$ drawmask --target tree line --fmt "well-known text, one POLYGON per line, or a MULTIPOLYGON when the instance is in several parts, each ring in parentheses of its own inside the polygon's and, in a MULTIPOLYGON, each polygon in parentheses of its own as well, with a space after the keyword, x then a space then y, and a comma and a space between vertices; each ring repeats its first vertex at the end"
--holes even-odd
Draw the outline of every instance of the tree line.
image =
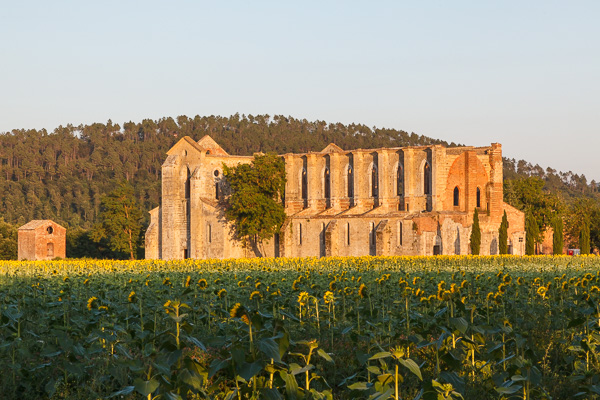
MULTIPOLYGON (((125 182, 133 188, 133 196, 142 211, 141 232, 137 239, 138 245, 142 242, 144 229, 148 222, 148 211, 160 204, 160 175, 166 152, 182 137, 189 136, 197 140, 208 134, 230 154, 251 155, 257 152, 294 153, 320 150, 332 141, 344 149, 409 146, 439 144, 451 147, 457 144, 399 130, 371 127, 361 124, 328 123, 277 115, 244 115, 236 114, 228 117, 214 116, 177 117, 116 124, 112 122, 61 126, 53 130, 16 129, 0 135, 0 258, 16 258, 16 228, 33 219, 51 219, 68 228, 67 252, 69 256, 103 258, 129 258, 129 251, 114 252, 105 237, 98 244, 93 241, 92 229, 100 222, 102 198, 125 182)), ((504 159, 506 201, 536 217, 541 230, 548 226, 546 205, 551 204, 552 211, 568 217, 572 209, 589 216, 592 246, 600 247, 600 230, 596 219, 591 218, 599 209, 598 185, 593 181, 588 184, 585 176, 571 173, 565 174, 520 161, 504 159), (530 178, 542 181, 541 193, 531 194, 527 189, 530 178), (536 202, 536 196, 542 196, 542 206, 536 202)), ((567 230, 573 228, 575 222, 566 221, 567 230)))

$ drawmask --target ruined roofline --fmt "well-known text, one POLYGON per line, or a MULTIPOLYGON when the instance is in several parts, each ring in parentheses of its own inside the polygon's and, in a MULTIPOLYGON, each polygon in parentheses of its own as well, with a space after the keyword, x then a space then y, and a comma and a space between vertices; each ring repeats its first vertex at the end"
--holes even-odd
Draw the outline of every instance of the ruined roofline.
MULTIPOLYGON (((287 153, 279 154, 279 156, 305 156, 311 154, 329 154, 336 153, 340 154, 363 153, 370 153, 380 151, 395 151, 409 149, 420 150, 424 150, 436 148, 445 148, 448 152, 458 154, 467 151, 486 152, 502 146, 498 143, 493 143, 488 146, 468 146, 448 147, 440 144, 416 146, 386 147, 366 149, 358 148, 360 149, 345 150, 333 143, 329 143, 322 151, 312 151, 301 153, 287 153)), ((200 141, 196 142, 189 136, 183 137, 172 149, 178 144, 183 141, 187 142, 195 149, 201 152, 206 152, 206 157, 226 158, 253 159, 254 155, 250 156, 238 155, 231 155, 225 152, 209 135, 205 135, 200 141), (211 147, 203 147, 200 143, 210 143, 211 147)))

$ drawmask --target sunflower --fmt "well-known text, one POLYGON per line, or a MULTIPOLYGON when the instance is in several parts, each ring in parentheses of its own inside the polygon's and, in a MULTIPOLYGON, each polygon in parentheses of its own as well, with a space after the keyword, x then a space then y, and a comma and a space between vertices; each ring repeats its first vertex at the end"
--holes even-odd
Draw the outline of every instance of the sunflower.
POLYGON ((564 281, 561 286, 562 291, 567 291, 569 286, 568 282, 566 281, 564 281))
POLYGON ((498 286, 498 292, 502 294, 504 294, 506 292, 506 288, 508 285, 503 283, 498 286))
POLYGON ((200 279, 197 284, 199 288, 203 290, 207 288, 208 284, 206 279, 200 279))
POLYGON ((185 281, 184 285, 185 287, 189 287, 189 286, 191 282, 191 276, 188 275, 185 281))
POLYGON ((258 291, 253 291, 250 295, 250 300, 261 299, 263 298, 263 295, 258 291))
POLYGON ((496 293, 494 296, 494 302, 499 305, 502 304, 502 294, 500 293, 496 293))
POLYGON ((546 298, 547 292, 547 288, 544 286, 540 286, 537 290, 537 294, 543 298, 544 299, 546 298))
POLYGON ((223 288, 221 289, 217 292, 217 296, 221 299, 223 299, 226 295, 227 297, 227 290, 223 288))
POLYGON ((506 274, 503 278, 503 282, 508 285, 509 284, 512 282, 512 277, 510 275, 506 274))
POLYGON ((323 298, 324 298, 325 305, 326 304, 330 304, 334 302, 334 294, 330 291, 326 291, 323 298))
POLYGON ((163 284, 164 285, 171 285, 170 279, 167 276, 165 279, 164 277, 163 284))
POLYGON ((137 298, 135 291, 131 291, 128 297, 128 302, 131 303, 135 302, 137 298))
POLYGON ((87 308, 88 310, 92 310, 92 308, 94 308, 98 300, 98 298, 96 297, 92 297, 88 299, 87 304, 87 308))
POLYGON ((353 294, 354 290, 354 289, 349 287, 345 287, 343 291, 345 295, 347 295, 348 296, 353 294))
POLYGON ((301 306, 305 306, 308 304, 309 296, 307 292, 304 291, 300 293, 297 300, 300 305, 301 306))
POLYGON ((444 282, 443 280, 439 282, 437 286, 438 290, 438 291, 442 291, 445 290, 446 286, 445 280, 444 282))
POLYGON ((245 307, 240 304, 241 303, 236 303, 233 307, 230 312, 230 317, 233 318, 239 318, 245 323, 248 325, 252 324, 251 323, 248 312, 245 307))
POLYGON ((523 285, 524 283, 524 278, 522 277, 518 277, 517 280, 517 284, 519 285, 523 285))
POLYGON ((363 298, 367 296, 368 295, 368 291, 366 286, 365 284, 361 284, 358 290, 358 293, 361 298, 363 298))
POLYGON ((494 296, 494 292, 489 292, 486 297, 486 300, 489 301, 493 300, 494 296))

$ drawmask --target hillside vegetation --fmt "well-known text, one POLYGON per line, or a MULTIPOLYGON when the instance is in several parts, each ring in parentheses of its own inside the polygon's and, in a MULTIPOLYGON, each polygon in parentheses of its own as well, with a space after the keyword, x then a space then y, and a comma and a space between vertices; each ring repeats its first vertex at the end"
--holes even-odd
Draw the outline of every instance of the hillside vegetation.
MULTIPOLYGON (((44 130, 16 130, 0 134, 0 215, 6 223, 18 226, 32 219, 52 219, 70 229, 72 254, 80 256, 88 254, 99 257, 116 256, 110 252, 90 246, 87 232, 96 223, 100 210, 101 196, 113 190, 119 182, 126 181, 132 185, 147 222, 147 211, 159 205, 160 193, 160 170, 167 150, 182 137, 187 135, 197 140, 208 134, 230 154, 251 155, 256 152, 272 151, 278 153, 319 151, 332 141, 345 149, 441 144, 451 146, 455 144, 399 130, 372 128, 359 124, 343 124, 267 115, 249 116, 237 114, 229 117, 216 116, 164 118, 157 121, 128 122, 121 125, 110 122, 87 125, 59 127, 51 132, 44 130)), ((562 213, 575 205, 591 210, 599 209, 598 188, 595 182, 588 183, 585 176, 546 169, 525 162, 505 159, 504 172, 507 183, 536 179, 542 182, 543 196, 539 193, 529 195, 543 197, 546 203, 551 202, 552 211, 562 213), (551 198, 546 198, 544 193, 554 193, 551 198)), ((522 209, 542 206, 520 203, 527 202, 527 194, 514 192, 532 185, 518 185, 508 186, 508 201, 522 209)), ((599 238, 592 233, 592 243, 599 246, 599 238)), ((542 229, 549 222, 541 220, 539 224, 542 229)), ((6 238, 0 229, 0 243, 6 238)))

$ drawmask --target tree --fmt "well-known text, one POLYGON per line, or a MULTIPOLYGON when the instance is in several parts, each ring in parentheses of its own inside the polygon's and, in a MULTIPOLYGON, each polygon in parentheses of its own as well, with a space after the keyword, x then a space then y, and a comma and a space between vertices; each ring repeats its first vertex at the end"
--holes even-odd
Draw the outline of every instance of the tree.
POLYGON ((0 260, 16 260, 18 255, 17 242, 17 228, 10 224, 5 222, 3 218, 0 217, 0 260))
POLYGON ((535 255, 535 247, 538 240, 540 234, 538 225, 536 220, 533 215, 528 214, 526 218, 526 255, 535 255))
POLYGON ((472 229, 470 237, 470 243, 471 253, 474 255, 480 255, 481 237, 481 232, 479 222, 478 211, 476 208, 473 217, 473 222, 472 229))
POLYGON ((128 252, 132 261, 135 257, 140 238, 142 213, 138 206, 134 196, 134 191, 132 186, 125 182, 107 195, 102 196, 100 206, 99 223, 95 225, 92 235, 92 239, 96 242, 100 242, 103 238, 108 238, 109 244, 113 251, 117 251, 128 252))
POLYGON ((580 249, 581 254, 589 254, 590 252, 590 228, 589 223, 587 218, 584 218, 583 223, 581 227, 579 239, 579 243, 580 249))
POLYGON ((564 228, 562 219, 559 215, 554 219, 553 228, 553 255, 559 255, 563 253, 564 242, 563 233, 564 228))
POLYGON ((499 254, 507 254, 508 252, 508 229, 509 225, 506 212, 505 210, 504 212, 499 230, 499 254))
POLYGON ((263 241, 272 237, 278 233, 286 218, 285 210, 281 200, 283 196, 286 181, 285 172, 285 165, 283 159, 275 154, 256 154, 251 164, 240 164, 234 167, 223 165, 224 175, 232 193, 227 197, 225 216, 232 224, 234 235, 242 241, 244 245, 250 244, 257 255, 265 255, 263 241))

